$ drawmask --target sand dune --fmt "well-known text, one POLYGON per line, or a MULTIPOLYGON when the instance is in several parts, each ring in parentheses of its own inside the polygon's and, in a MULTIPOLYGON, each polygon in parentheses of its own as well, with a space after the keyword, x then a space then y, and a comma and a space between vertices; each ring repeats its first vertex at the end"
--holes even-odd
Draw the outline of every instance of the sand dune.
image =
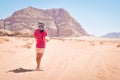
POLYGON ((35 39, 33 38, 7 37, 0 37, 0 64, 1 62, 0 69, 0 80, 120 80, 120 39, 112 39, 92 38, 88 37, 74 38, 54 38, 50 40, 47 44, 46 50, 42 59, 42 61, 41 65, 43 69, 42 71, 36 71, 34 70, 36 66, 35 57, 35 39))

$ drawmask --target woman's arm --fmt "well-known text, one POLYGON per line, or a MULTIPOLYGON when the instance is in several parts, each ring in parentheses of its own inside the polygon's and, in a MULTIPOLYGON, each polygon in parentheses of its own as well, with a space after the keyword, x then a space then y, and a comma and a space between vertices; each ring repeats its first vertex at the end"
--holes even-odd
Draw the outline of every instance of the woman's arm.
POLYGON ((50 40, 50 37, 46 36, 42 39, 47 42, 50 40))

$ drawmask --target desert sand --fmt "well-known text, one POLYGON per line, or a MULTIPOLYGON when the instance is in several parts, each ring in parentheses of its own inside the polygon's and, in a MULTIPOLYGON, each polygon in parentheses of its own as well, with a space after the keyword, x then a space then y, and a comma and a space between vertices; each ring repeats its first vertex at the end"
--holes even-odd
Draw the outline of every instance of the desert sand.
POLYGON ((3 36, 5 37, 0 37, 0 80, 120 80, 120 39, 106 39, 89 37, 71 38, 52 38, 46 45, 46 50, 42 59, 41 65, 42 69, 41 71, 35 71, 36 66, 35 57, 36 56, 35 49, 35 39, 33 38, 15 37, 11 37, 3 36))

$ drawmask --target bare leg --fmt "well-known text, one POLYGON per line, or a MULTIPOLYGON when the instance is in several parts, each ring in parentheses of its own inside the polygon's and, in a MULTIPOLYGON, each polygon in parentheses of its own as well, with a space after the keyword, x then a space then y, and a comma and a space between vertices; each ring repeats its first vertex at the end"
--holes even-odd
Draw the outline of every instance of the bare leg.
POLYGON ((43 53, 38 53, 36 54, 36 58, 37 68, 39 68, 40 67, 41 59, 43 55, 43 53))

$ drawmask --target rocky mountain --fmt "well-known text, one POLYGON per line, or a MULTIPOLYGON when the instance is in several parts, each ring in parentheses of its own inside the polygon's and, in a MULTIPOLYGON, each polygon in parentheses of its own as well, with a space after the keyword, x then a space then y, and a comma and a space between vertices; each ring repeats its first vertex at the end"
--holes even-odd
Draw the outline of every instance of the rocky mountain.
POLYGON ((4 29, 4 20, 2 18, 0 21, 0 29, 4 29))
POLYGON ((107 33, 106 35, 104 35, 100 37, 107 38, 120 38, 120 32, 115 32, 111 33, 107 33))
POLYGON ((71 16, 67 11, 61 8, 57 9, 49 9, 45 10, 32 7, 27 7, 29 8, 26 8, 19 10, 15 12, 9 17, 7 18, 3 21, 1 19, 0 24, 0 28, 8 30, 15 32, 22 32, 20 31, 24 32, 24 31, 29 33, 32 34, 33 34, 34 30, 38 27, 38 22, 41 20, 45 23, 46 27, 46 31, 47 31, 49 36, 58 37, 76 36, 88 36, 88 34, 77 21, 73 18, 71 16))

